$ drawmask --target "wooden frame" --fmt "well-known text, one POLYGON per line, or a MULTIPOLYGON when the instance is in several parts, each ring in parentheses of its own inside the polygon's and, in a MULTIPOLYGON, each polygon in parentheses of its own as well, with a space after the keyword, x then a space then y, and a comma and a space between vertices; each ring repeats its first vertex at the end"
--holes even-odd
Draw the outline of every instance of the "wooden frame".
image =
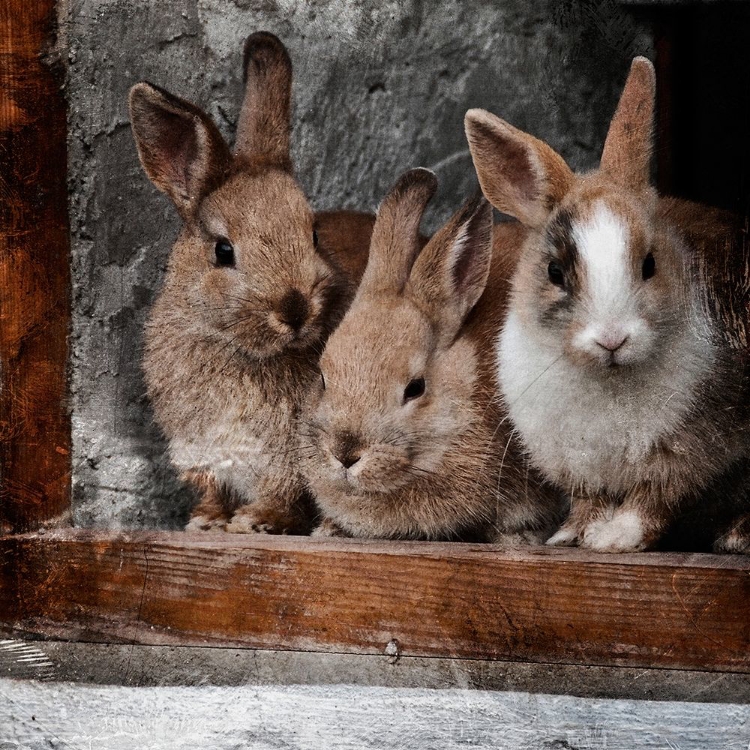
POLYGON ((160 645, 180 644, 449 657, 750 672, 750 559, 730 556, 645 554, 602 556, 582 551, 538 549, 505 553, 488 545, 401 543, 153 533, 113 534, 67 528, 70 502, 70 424, 65 403, 70 280, 67 212, 65 103, 46 42, 53 32, 54 0, 13 0, 0 8, 0 130, 2 162, 2 210, 0 350, 3 388, 0 398, 1 477, 0 537, 0 631, 9 636, 160 645))
POLYGON ((0 375, 3 387, 0 397, 0 477, 0 532, 37 528, 40 522, 65 517, 70 504, 70 422, 66 406, 67 340, 70 317, 69 227, 67 210, 66 105, 60 88, 64 76, 55 63, 50 44, 55 26, 55 0, 11 1, 0 7, 0 153, 2 157, 0 207, 3 219, 0 240, 0 287, 3 299, 0 311, 0 375))

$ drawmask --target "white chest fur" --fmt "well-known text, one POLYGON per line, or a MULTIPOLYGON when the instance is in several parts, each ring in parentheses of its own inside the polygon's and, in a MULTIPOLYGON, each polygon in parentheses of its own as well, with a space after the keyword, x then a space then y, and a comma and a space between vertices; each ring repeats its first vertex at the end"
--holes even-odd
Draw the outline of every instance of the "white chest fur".
POLYGON ((631 376, 621 381, 610 378, 599 378, 570 363, 559 348, 543 348, 524 329, 518 317, 511 312, 497 343, 497 364, 500 383, 510 417, 527 448, 534 463, 549 477, 567 489, 584 486, 593 491, 606 489, 612 492, 620 492, 631 486, 643 469, 643 462, 659 443, 670 440, 673 450, 681 449, 676 439, 680 426, 689 414, 698 386, 712 366, 713 352, 707 336, 687 333, 686 338, 667 355, 657 371, 650 370, 647 379, 631 376))

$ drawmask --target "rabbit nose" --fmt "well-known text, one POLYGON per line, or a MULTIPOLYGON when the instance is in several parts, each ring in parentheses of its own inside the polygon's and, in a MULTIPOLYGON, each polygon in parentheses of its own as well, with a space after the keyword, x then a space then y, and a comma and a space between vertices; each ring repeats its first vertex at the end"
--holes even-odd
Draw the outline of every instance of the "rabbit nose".
POLYGON ((619 349, 625 344, 629 337, 628 334, 619 331, 603 334, 596 339, 596 344, 602 348, 612 353, 616 352, 619 349))
POLYGON ((353 435, 349 433, 343 433, 338 438, 336 447, 332 452, 335 458, 348 470, 359 461, 361 457, 361 447, 357 438, 353 435))
POLYGON ((341 464, 347 469, 351 468, 354 465, 360 460, 360 456, 351 454, 347 454, 341 457, 337 457, 341 464))
POLYGON ((301 292, 297 289, 293 289, 284 296, 279 305, 277 313, 280 321, 288 326, 297 332, 302 328, 308 317, 309 309, 307 300, 301 292))

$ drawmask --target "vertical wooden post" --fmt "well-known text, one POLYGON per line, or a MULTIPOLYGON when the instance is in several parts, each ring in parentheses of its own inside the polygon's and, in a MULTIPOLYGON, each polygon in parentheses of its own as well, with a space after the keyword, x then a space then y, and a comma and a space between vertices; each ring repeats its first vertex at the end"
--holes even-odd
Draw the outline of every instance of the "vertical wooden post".
POLYGON ((68 522, 70 501, 70 422, 67 410, 67 342, 70 318, 70 266, 66 176, 67 164, 65 100, 61 88, 63 80, 62 65, 49 65, 56 28, 56 0, 3 0, 0 11, 0 532, 18 532, 38 528, 40 524, 61 525, 68 522))

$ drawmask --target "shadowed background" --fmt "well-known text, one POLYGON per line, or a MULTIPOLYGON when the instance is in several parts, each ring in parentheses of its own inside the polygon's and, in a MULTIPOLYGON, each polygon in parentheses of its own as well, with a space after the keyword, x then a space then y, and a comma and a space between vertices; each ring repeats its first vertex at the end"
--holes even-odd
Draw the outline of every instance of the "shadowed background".
POLYGON ((73 314, 71 378, 73 433, 73 510, 77 526, 177 528, 185 522, 192 498, 165 460, 165 447, 146 400, 140 365, 143 322, 163 278, 168 253, 180 226, 173 206, 148 182, 137 161, 126 106, 128 88, 144 78, 206 108, 231 142, 242 94, 241 53, 244 37, 257 30, 271 30, 288 46, 294 65, 293 156, 298 176, 315 209, 346 208, 373 210, 400 172, 415 166, 427 166, 439 176, 441 188, 427 215, 424 230, 433 232, 477 186, 463 131, 463 115, 469 107, 484 107, 552 144, 577 170, 596 166, 606 130, 633 55, 654 55, 650 27, 629 9, 612 2, 553 2, 549 0, 508 0, 501 2, 333 0, 312 2, 285 0, 70 0, 61 11, 61 44, 68 58, 70 204, 73 257, 73 314))

